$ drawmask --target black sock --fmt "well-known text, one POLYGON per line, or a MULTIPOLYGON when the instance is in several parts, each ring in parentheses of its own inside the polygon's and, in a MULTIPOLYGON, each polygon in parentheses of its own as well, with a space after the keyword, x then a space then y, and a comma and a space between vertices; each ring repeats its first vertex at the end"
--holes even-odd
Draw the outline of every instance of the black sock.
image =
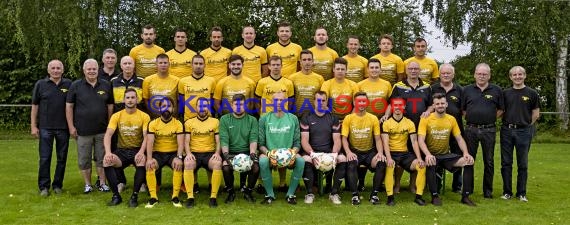
POLYGON ((146 177, 146 170, 144 166, 137 166, 136 169, 134 179, 134 184, 133 189, 134 193, 138 193, 143 183, 145 183, 146 177))
POLYGON ((333 186, 331 190, 331 194, 338 194, 341 184, 343 179, 345 179, 347 162, 341 162, 336 165, 333 176, 334 178, 333 182, 333 186))
POLYGON ((307 194, 312 194, 313 190, 312 192, 315 176, 314 178, 313 164, 309 162, 305 162, 304 169, 304 173, 303 178, 305 185, 307 194))
POLYGON ((113 194, 119 196, 117 185, 118 184, 116 172, 114 167, 108 166, 110 167, 104 167, 105 174, 109 183, 110 188, 113 194))

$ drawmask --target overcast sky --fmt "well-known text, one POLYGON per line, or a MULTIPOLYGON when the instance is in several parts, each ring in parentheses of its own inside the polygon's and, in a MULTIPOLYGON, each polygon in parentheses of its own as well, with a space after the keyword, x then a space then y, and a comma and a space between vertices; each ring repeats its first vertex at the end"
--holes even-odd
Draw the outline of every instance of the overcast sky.
POLYGON ((445 62, 449 62, 453 60, 459 56, 467 55, 470 51, 470 45, 459 45, 454 50, 449 42, 446 43, 442 31, 436 27, 434 22, 429 20, 427 16, 421 17, 426 27, 427 31, 432 33, 431 35, 427 34, 425 38, 431 50, 427 55, 431 57, 442 63, 445 62))

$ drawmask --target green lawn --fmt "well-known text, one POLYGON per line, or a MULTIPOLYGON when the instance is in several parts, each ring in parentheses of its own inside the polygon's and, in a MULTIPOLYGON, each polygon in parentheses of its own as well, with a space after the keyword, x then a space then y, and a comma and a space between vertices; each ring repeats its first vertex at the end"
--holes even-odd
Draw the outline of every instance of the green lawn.
MULTIPOLYGON (((165 190, 170 183, 170 172, 166 172, 163 179, 165 186, 159 196, 161 203, 153 209, 145 209, 143 205, 148 198, 144 193, 139 197, 140 207, 131 209, 124 203, 116 207, 106 207, 106 202, 110 200, 111 194, 98 192, 87 195, 82 194, 83 185, 76 164, 76 151, 75 142, 71 143, 63 194, 58 196, 53 194, 46 198, 39 197, 37 186, 37 140, 1 140, 0 145, 0 157, 1 179, 0 198, 3 204, 0 205, 0 224, 148 224, 152 223, 217 224, 405 224, 568 224, 570 210, 567 189, 570 179, 566 174, 570 174, 570 157, 567 151, 570 144, 533 144, 530 156, 528 191, 529 203, 523 203, 516 200, 506 201, 498 198, 502 191, 501 184, 499 150, 497 145, 495 167, 495 199, 489 200, 483 199, 481 193, 481 184, 482 167, 479 157, 476 168, 475 193, 472 199, 479 205, 473 209, 459 203, 460 196, 449 190, 451 177, 448 173, 448 190, 443 197, 443 207, 435 207, 431 205, 420 207, 412 203, 413 195, 406 191, 397 196, 397 204, 394 208, 383 205, 374 206, 365 201, 359 206, 350 205, 348 192, 343 195, 343 204, 339 206, 332 205, 325 196, 318 197, 313 205, 307 205, 302 202, 304 192, 297 193, 299 204, 293 207, 286 203, 282 192, 278 197, 278 201, 270 206, 259 205, 259 201, 263 196, 256 195, 258 201, 255 205, 244 202, 240 194, 232 205, 223 204, 226 194, 221 193, 218 208, 212 210, 206 205, 209 195, 202 191, 197 197, 197 207, 193 209, 175 208, 169 203, 170 190, 165 190)), ((127 176, 131 188, 133 169, 129 167, 127 176)), ((205 173, 200 171, 200 184, 206 184, 205 173)), ((128 189, 122 196, 127 201, 132 189, 128 189)), ((381 195, 381 201, 385 203, 386 197, 381 195)), ((403 186, 407 186, 406 175, 403 186)), ((426 193, 423 198, 430 201, 426 193)), ((366 199, 369 193, 362 194, 366 199)))

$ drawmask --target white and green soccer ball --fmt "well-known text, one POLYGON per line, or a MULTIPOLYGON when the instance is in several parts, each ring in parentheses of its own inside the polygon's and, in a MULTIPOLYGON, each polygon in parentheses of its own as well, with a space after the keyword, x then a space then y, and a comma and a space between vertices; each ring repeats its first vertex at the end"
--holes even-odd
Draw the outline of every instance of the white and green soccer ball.
POLYGON ((251 170, 253 164, 253 160, 249 157, 251 156, 242 153, 235 156, 232 161, 232 166, 233 170, 241 173, 242 172, 246 172, 251 170))
POLYGON ((313 154, 318 154, 314 157, 319 161, 319 163, 316 168, 317 169, 323 172, 327 172, 335 168, 336 160, 333 154, 331 153, 315 153, 313 154))

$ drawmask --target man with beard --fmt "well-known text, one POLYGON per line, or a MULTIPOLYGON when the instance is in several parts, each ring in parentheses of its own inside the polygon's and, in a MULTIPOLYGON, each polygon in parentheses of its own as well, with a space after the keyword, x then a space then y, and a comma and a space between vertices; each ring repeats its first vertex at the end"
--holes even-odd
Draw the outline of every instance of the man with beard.
POLYGON ((303 50, 300 54, 301 71, 292 74, 289 78, 293 83, 295 90, 295 107, 298 117, 301 118, 306 114, 308 114, 311 110, 311 105, 314 100, 316 91, 319 91, 324 81, 323 77, 313 72, 312 73, 313 61, 313 55, 311 51, 307 50, 303 50))
POLYGON ((392 53, 391 51, 393 47, 393 37, 389 35, 385 34, 380 37, 378 41, 380 51, 381 52, 371 58, 379 59, 382 65, 381 69, 380 78, 390 82, 391 86, 405 78, 405 71, 404 64, 402 60, 399 56, 392 53))
MULTIPOLYGON (((232 55, 229 59, 228 64, 231 74, 217 82, 216 87, 214 93, 215 108, 217 113, 221 114, 225 114, 229 112, 231 108, 230 104, 232 97, 236 94, 243 94, 248 100, 254 97, 255 89, 256 86, 254 81, 248 78, 243 76, 242 71, 243 63, 244 61, 242 56, 236 55, 232 55)), ((248 104, 246 112, 251 112, 248 104)))
POLYGON ((281 57, 282 61, 282 76, 288 79, 290 75, 298 71, 299 63, 299 58, 302 50, 301 46, 295 43, 291 42, 291 38, 292 34, 291 25, 287 22, 282 22, 278 23, 277 30, 278 42, 272 44, 267 47, 266 51, 269 57, 276 55, 281 57))
POLYGON ((252 26, 245 26, 242 30, 243 45, 237 47, 233 49, 232 54, 239 55, 244 58, 244 62, 243 67, 244 75, 252 80, 257 83, 262 77, 266 77, 268 73, 268 67, 267 65, 268 61, 267 57, 267 53, 265 49, 259 46, 255 45, 255 39, 256 35, 255 30, 252 26))
POLYGON ((339 58, 338 53, 334 50, 328 47, 327 48, 328 36, 326 29, 322 27, 316 28, 314 39, 316 45, 308 49, 313 53, 314 57, 314 63, 313 72, 319 74, 323 77, 325 81, 333 78, 333 68, 335 59, 339 58))
MULTIPOLYGON (((442 205, 437 189, 436 170, 437 165, 443 167, 447 170, 453 172, 458 168, 473 165, 474 159, 469 153, 464 140, 461 135, 458 125, 454 117, 446 113, 447 102, 444 94, 440 93, 436 93, 433 97, 433 105, 436 113, 432 113, 429 117, 421 119, 418 129, 418 140, 419 146, 425 157, 425 162, 427 166, 426 179, 432 199, 431 203, 437 207, 442 205), (462 152, 462 155, 451 153, 449 147, 449 140, 452 136, 455 138, 462 152)), ((473 178, 472 170, 465 170, 463 177, 464 184, 461 203, 471 206, 476 206, 469 198, 469 194, 472 193, 472 186, 469 182, 472 182, 473 178)))
POLYGON ((192 73, 192 59, 197 53, 186 46, 188 40, 186 31, 182 29, 178 28, 175 32, 173 37, 175 46, 170 50, 165 53, 169 56, 170 62, 170 74, 175 76, 181 79, 190 76, 192 73))
POLYGON ((211 43, 210 47, 205 49, 200 52, 200 55, 204 56, 205 60, 205 73, 206 75, 214 78, 217 82, 228 75, 227 66, 229 62, 228 60, 232 54, 231 50, 222 46, 223 36, 222 31, 220 27, 213 27, 210 31, 210 39, 211 43))
POLYGON ((215 79, 204 74, 204 68, 205 60, 203 56, 199 55, 195 55, 192 59, 192 75, 184 78, 180 79, 178 86, 178 91, 180 98, 182 98, 184 105, 184 117, 184 121, 196 117, 198 110, 198 98, 203 97, 209 99, 211 98, 214 92, 215 86, 215 79))
POLYGON ((156 37, 156 32, 155 27, 149 24, 143 27, 141 37, 143 39, 143 43, 139 45, 132 48, 129 54, 135 61, 137 75, 145 78, 157 72, 156 64, 155 63, 157 55, 165 53, 164 49, 154 44, 156 37))
POLYGON ((165 97, 160 102, 159 109, 161 116, 151 121, 148 125, 146 153, 147 153, 146 168, 146 177, 150 199, 144 208, 152 208, 158 203, 157 190, 157 180, 155 171, 167 165, 173 170, 173 179, 172 183, 173 191, 171 200, 174 207, 183 207, 178 198, 182 182, 183 170, 184 167, 183 162, 184 141, 183 124, 173 117, 173 99, 169 97, 165 97))
POLYGON ((108 204, 110 206, 119 205, 122 201, 118 187, 119 181, 116 173, 124 174, 123 170, 131 164, 136 167, 134 179, 133 193, 129 202, 129 207, 136 207, 138 204, 138 193, 140 188, 144 182, 145 176, 145 168, 146 156, 145 158, 147 126, 150 121, 150 117, 145 113, 137 109, 138 96, 136 90, 132 88, 128 88, 123 92, 125 109, 115 113, 112 115, 104 137, 104 142, 105 154, 103 163, 106 175, 110 185, 110 188, 113 194, 112 199, 108 204), (116 130, 118 138, 117 149, 112 153, 111 142, 116 130))
MULTIPOLYGON (((199 169, 204 168, 211 172, 211 191, 209 205, 212 208, 217 207, 217 196, 222 177, 222 172, 221 168, 222 162, 219 137, 218 132, 219 123, 218 119, 208 116, 210 112, 210 101, 203 97, 198 98, 198 110, 197 117, 187 120, 184 125, 185 135, 184 147, 186 154, 184 161, 184 182, 186 187, 188 198, 186 205, 187 209, 195 206, 193 185, 196 179, 194 171, 199 169)), ((174 195, 173 203, 178 200, 174 195)))
POLYGON ((415 62, 420 65, 420 69, 419 78, 424 82, 428 84, 432 83, 439 78, 439 74, 437 62, 433 58, 426 56, 427 47, 427 43, 425 39, 421 38, 417 38, 414 42, 413 51, 414 49, 414 56, 409 58, 404 61, 404 65, 408 65, 411 62, 415 62))
POLYGON ((346 78, 353 81, 357 83, 361 81, 367 77, 367 72, 366 68, 368 63, 368 60, 362 56, 358 55, 358 51, 360 48, 359 37, 354 35, 349 35, 347 42, 347 47, 348 51, 347 55, 343 56, 348 62, 346 78))

